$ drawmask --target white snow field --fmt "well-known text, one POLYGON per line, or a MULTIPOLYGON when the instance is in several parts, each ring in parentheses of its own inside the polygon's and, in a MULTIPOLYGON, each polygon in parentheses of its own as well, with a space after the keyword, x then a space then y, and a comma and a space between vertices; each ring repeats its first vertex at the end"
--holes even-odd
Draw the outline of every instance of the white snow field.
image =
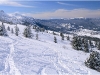
MULTIPOLYGON (((84 63, 87 58, 89 57, 89 53, 86 53, 81 51, 77 51, 72 48, 71 43, 71 42, 66 40, 66 39, 63 41, 61 41, 61 37, 57 35, 55 35, 57 38, 57 42, 59 43, 54 43, 54 35, 49 33, 43 32, 39 32, 39 40, 36 40, 35 36, 36 32, 32 29, 32 31, 33 35, 34 35, 32 39, 26 38, 22 34, 25 27, 26 26, 20 25, 18 25, 20 31, 19 32, 19 36, 15 36, 15 34, 11 34, 11 32, 9 31, 7 31, 9 36, 5 37, 4 36, 0 36, 0 75, 100 75, 100 72, 98 72, 89 68, 86 67, 84 63)), ((10 28, 14 28, 16 26, 14 25, 5 24, 4 22, 4 24, 6 27, 6 29, 8 25, 10 28)))

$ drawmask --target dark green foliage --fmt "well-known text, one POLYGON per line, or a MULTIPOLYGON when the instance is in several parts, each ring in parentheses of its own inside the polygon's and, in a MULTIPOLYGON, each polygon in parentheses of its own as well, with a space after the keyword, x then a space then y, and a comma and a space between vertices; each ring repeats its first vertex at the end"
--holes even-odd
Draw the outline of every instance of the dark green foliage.
POLYGON ((100 71, 100 53, 96 51, 93 51, 90 55, 90 57, 85 61, 85 65, 90 68, 94 69, 98 71, 100 71))

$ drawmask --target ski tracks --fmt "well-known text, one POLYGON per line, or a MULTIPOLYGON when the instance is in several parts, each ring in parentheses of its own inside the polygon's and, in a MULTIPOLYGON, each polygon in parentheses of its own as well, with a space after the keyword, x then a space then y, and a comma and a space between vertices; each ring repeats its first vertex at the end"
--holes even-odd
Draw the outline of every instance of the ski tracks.
POLYGON ((15 45, 19 42, 15 40, 12 40, 12 43, 9 44, 10 53, 8 55, 6 59, 5 66, 5 71, 6 75, 21 75, 21 74, 17 68, 16 68, 13 58, 14 49, 14 45, 15 45))
POLYGON ((89 73, 86 69, 86 68, 81 65, 80 66, 76 60, 75 62, 77 63, 74 63, 74 60, 70 59, 72 58, 66 57, 63 58, 63 56, 61 52, 55 49, 54 50, 57 54, 58 52, 58 57, 57 58, 58 62, 56 62, 56 64, 54 65, 56 65, 58 70, 59 70, 59 74, 60 73, 63 75, 88 75, 89 73), (60 68, 61 69, 59 69, 59 68, 60 68))

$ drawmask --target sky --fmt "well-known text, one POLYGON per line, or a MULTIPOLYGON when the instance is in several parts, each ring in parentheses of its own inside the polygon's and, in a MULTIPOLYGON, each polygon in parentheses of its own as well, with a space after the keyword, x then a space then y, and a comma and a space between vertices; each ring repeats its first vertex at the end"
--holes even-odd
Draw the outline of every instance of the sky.
POLYGON ((60 18, 75 18, 79 17, 92 18, 100 18, 100 1, 98 0, 87 0, 89 1, 85 0, 0 0, 0 10, 5 10, 3 11, 9 14, 15 13, 19 13, 27 16, 32 16, 30 17, 41 19, 60 18))

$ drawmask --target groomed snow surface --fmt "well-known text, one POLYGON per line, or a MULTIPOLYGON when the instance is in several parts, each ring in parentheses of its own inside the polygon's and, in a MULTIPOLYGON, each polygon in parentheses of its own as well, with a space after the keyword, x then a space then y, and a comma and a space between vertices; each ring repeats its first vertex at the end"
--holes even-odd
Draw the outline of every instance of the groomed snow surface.
MULTIPOLYGON (((27 38, 23 37, 23 34, 22 34, 25 27, 26 26, 20 25, 18 25, 20 31, 19 32, 19 36, 15 36, 15 34, 11 34, 11 32, 9 31, 7 31, 9 36, 5 37, 4 36, 0 36, 0 75, 100 75, 100 72, 98 72, 89 68, 86 67, 84 63, 87 58, 89 57, 89 53, 86 53, 81 51, 77 51, 73 49, 72 50, 71 42, 66 40, 62 41, 60 36, 56 35, 55 35, 58 43, 54 43, 54 35, 50 33, 42 32, 44 33, 40 32, 38 34, 40 39, 36 40, 36 33, 32 28, 32 31, 33 35, 34 35, 32 39, 27 38)), ((4 24, 6 27, 6 29, 9 25, 9 27, 14 29, 15 25, 4 24)))

